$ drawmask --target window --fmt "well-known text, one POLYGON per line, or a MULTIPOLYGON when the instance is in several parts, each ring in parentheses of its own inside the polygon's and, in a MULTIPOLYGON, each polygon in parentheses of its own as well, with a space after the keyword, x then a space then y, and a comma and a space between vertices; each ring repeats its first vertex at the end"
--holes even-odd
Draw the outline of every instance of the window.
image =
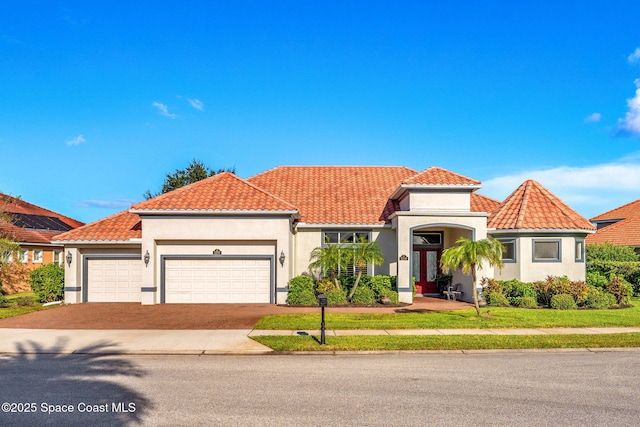
POLYGON ((438 245, 438 246, 442 244, 442 233, 434 232, 413 232, 413 244, 416 245, 438 245))
POLYGON ((575 261, 578 262, 584 262, 585 260, 585 256, 584 239, 580 239, 576 238, 575 243, 575 261))
MULTIPOLYGON (((322 236, 324 246, 335 244, 356 244, 359 242, 368 242, 370 239, 370 232, 366 231, 353 231, 323 231, 322 236)), ((338 273, 347 276, 355 276, 361 269, 352 263, 348 265, 346 271, 341 271, 338 273)), ((362 269, 362 274, 364 275, 368 274, 368 266, 362 269)))
POLYGON ((533 240, 533 262, 561 262, 561 251, 560 240, 533 240))
POLYGON ((9 263, 13 262, 13 253, 8 251, 2 253, 2 261, 6 263, 9 263))
POLYGON ((515 239, 511 239, 509 240, 500 240, 504 247, 502 254, 502 262, 516 262, 516 248, 515 239))
POLYGON ((53 253, 53 262, 57 264, 62 266, 63 265, 62 256, 62 251, 56 250, 53 253))
POLYGON ((23 249, 21 248, 18 255, 18 258, 21 263, 28 263, 29 259, 29 250, 27 249, 23 249))
POLYGON ((43 251, 40 249, 34 249, 33 252, 33 263, 42 263, 43 261, 43 251))

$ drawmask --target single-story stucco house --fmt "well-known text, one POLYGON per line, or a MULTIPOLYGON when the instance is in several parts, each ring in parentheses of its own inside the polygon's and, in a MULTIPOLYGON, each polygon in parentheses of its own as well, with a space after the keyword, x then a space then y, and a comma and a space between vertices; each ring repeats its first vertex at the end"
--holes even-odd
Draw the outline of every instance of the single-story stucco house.
MULTIPOLYGON (((281 166, 246 179, 225 172, 157 197, 135 204, 125 211, 57 236, 56 242, 65 246, 65 302, 72 303, 99 301, 125 301, 146 304, 173 303, 286 303, 288 279, 308 272, 310 253, 315 247, 336 242, 349 242, 361 237, 378 242, 384 253, 384 263, 379 266, 368 266, 368 274, 396 275, 400 301, 411 303, 414 280, 418 295, 437 294, 436 280, 440 255, 460 237, 480 240, 491 235, 505 243, 504 268, 500 271, 485 267, 479 276, 528 281, 539 280, 549 275, 567 275, 573 280, 585 280, 584 239, 595 227, 535 181, 526 181, 502 203, 477 193, 481 186, 480 181, 437 167, 431 167, 421 172, 406 167, 372 166, 281 166)), ((472 279, 458 271, 453 274, 453 282, 462 284, 465 299, 471 299, 472 279)))

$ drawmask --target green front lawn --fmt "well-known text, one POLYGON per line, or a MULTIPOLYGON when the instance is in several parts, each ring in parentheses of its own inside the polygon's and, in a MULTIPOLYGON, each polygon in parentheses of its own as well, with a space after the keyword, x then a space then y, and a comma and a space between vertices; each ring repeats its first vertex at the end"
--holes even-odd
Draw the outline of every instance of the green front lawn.
POLYGON ((615 334, 589 335, 572 334, 568 335, 530 335, 526 336, 516 335, 507 336, 491 335, 417 336, 400 336, 390 335, 364 336, 326 337, 326 345, 319 345, 319 337, 307 336, 256 336, 251 338, 277 351, 379 351, 416 350, 459 350, 482 349, 504 349, 603 348, 640 347, 640 333, 617 333, 615 334))
MULTIPOLYGON (((326 329, 460 329, 483 328, 542 328, 565 327, 609 327, 640 326, 640 297, 632 300, 633 307, 622 309, 596 310, 566 310, 507 308, 492 307, 482 309, 483 315, 489 311, 489 315, 478 317, 474 309, 430 312, 385 314, 347 313, 332 313, 330 308, 326 310, 326 329)), ((265 316, 256 324, 255 329, 312 330, 320 329, 320 308, 317 314, 290 314, 265 316)))
POLYGON ((6 296, 7 302, 7 306, 0 308, 0 319, 5 318, 11 317, 32 312, 44 310, 52 308, 58 305, 43 307, 40 303, 34 302, 33 305, 29 305, 21 306, 17 304, 18 300, 25 297, 31 297, 35 300, 35 296, 33 292, 23 292, 6 296))

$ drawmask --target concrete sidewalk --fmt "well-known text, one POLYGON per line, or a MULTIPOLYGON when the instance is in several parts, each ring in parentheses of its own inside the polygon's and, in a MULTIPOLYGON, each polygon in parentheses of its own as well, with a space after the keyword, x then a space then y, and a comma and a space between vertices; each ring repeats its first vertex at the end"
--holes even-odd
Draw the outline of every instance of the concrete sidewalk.
MULTIPOLYGON (((18 329, 1 329, 0 354, 191 354, 195 355, 212 354, 268 354, 274 351, 248 337, 254 336, 290 336, 303 335, 320 336, 320 330, 252 330, 248 329, 228 330, 84 330, 18 329)), ((385 335, 538 335, 569 334, 606 334, 630 332, 640 332, 640 327, 624 327, 620 328, 549 328, 527 329, 432 329, 358 330, 326 330, 326 336, 385 335)))
POLYGON ((272 353, 271 349, 249 338, 250 329, 228 330, 81 330, 19 329, 0 329, 0 354, 121 354, 259 354, 272 353))

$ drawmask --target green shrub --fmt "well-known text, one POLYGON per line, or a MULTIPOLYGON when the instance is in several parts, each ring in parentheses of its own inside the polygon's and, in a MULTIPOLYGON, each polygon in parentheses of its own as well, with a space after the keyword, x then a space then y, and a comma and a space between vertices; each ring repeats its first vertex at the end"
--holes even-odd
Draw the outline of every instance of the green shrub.
POLYGON ((607 278, 610 278, 613 274, 623 278, 633 286, 633 291, 635 295, 640 295, 640 262, 636 261, 608 261, 596 260, 587 264, 587 272, 599 272, 607 278))
POLYGON ((385 297, 389 298, 391 304, 398 304, 399 302, 399 297, 398 292, 388 289, 390 290, 386 290, 380 294, 378 300, 385 297))
POLYGON ((522 308, 537 308, 538 306, 536 297, 530 296, 521 296, 523 297, 518 297, 510 298, 509 301, 510 301, 512 306, 522 308))
POLYGON ((482 294, 483 294, 486 302, 491 305, 490 302, 491 298, 491 294, 495 293, 504 296, 504 290, 503 281, 500 281, 493 278, 489 279, 490 278, 483 277, 481 281, 482 290, 482 294))
POLYGON ((595 244, 587 245, 585 249, 586 260, 588 264, 595 261, 635 262, 640 260, 639 256, 632 247, 626 246, 616 245, 609 243, 602 244, 595 244))
POLYGON ((375 294, 373 290, 367 287, 362 286, 358 286, 351 300, 352 303, 357 304, 375 304, 376 300, 375 294))
POLYGON ((621 305, 628 304, 631 297, 633 293, 633 289, 632 285, 623 278, 619 276, 613 276, 607 285, 607 291, 616 297, 616 304, 621 305))
POLYGON ((591 271, 587 271, 586 276, 586 282, 588 286, 592 286, 599 289, 605 289, 609 281, 605 274, 596 270, 591 271))
MULTIPOLYGON (((378 299, 382 298, 388 291, 392 291, 392 285, 390 276, 382 275, 377 275, 373 276, 368 276, 368 286, 373 290, 376 297, 378 299)), ((361 280, 362 283, 364 276, 361 280)))
POLYGON ((549 276, 543 281, 535 282, 533 286, 537 294, 537 298, 540 305, 547 306, 551 306, 551 300, 554 295, 564 294, 568 294, 572 296, 575 302, 583 302, 588 296, 589 290, 585 282, 579 281, 573 282, 569 280, 567 276, 549 276))
POLYGON ((555 294, 551 298, 550 304, 551 308, 561 310, 570 310, 577 309, 577 305, 575 300, 573 296, 569 294, 555 294))
POLYGON ((56 263, 50 263, 37 268, 30 272, 30 284, 32 289, 36 295, 38 302, 43 303, 62 300, 64 295, 64 268, 56 263))
POLYGON ((584 303, 584 307, 591 309, 608 309, 616 304, 616 300, 615 296, 596 287, 592 287, 588 296, 584 303))
POLYGON ((320 279, 316 284, 315 289, 315 293, 318 294, 323 294, 327 295, 332 290, 336 289, 336 286, 333 280, 329 279, 320 279))
POLYGON ((488 299, 486 296, 486 301, 488 305, 496 307, 509 307, 510 305, 509 301, 502 293, 496 292, 492 292, 488 295, 488 299))
POLYGON ((14 303, 18 306, 22 307, 26 306, 30 306, 34 305, 34 298, 30 296, 23 296, 14 299, 14 303))
POLYGON ((7 306, 8 304, 7 299, 4 295, 0 294, 0 308, 3 308, 7 306))
POLYGON ((526 297, 531 297, 536 298, 536 292, 531 283, 523 282, 514 279, 507 281, 503 282, 503 286, 504 290, 503 293, 508 299, 526 297))
POLYGON ((346 290, 342 289, 338 289, 334 288, 324 292, 327 297, 327 303, 331 305, 338 305, 347 303, 347 295, 346 290))
POLYGON ((316 305, 318 304, 315 292, 314 291, 314 282, 312 278, 308 276, 296 276, 290 280, 288 285, 289 289, 287 300, 288 304, 297 305, 316 305))

